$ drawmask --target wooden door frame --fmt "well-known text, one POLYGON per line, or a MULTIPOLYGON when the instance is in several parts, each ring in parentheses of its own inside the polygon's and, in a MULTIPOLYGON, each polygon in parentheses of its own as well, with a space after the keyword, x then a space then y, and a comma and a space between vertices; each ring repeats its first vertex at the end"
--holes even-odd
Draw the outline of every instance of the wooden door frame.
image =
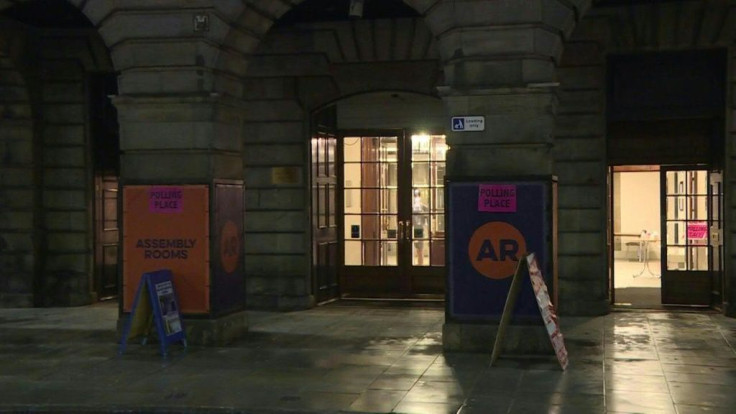
MULTIPOLYGON (((401 216, 400 196, 402 177, 402 160, 404 151, 403 147, 406 131, 402 129, 346 129, 337 131, 337 167, 338 177, 336 197, 337 201, 338 255, 338 274, 342 297, 374 297, 403 296, 410 288, 402 276, 402 269, 401 260, 403 256, 402 250, 401 235, 397 234, 397 266, 345 266, 345 244, 346 239, 345 218, 345 183, 344 138, 349 137, 397 137, 397 222, 401 216)), ((364 232, 361 227, 361 237, 364 232)))
MULTIPOLYGON (((431 242, 426 242, 430 257, 428 266, 414 266, 412 254, 413 250, 413 227, 408 225, 413 216, 411 201, 413 188, 412 171, 412 147, 411 136, 419 131, 404 129, 349 129, 337 131, 338 149, 337 153, 338 173, 337 209, 338 213, 338 257, 339 278, 343 296, 394 298, 421 298, 440 299, 444 297, 445 266, 431 266, 431 242), (346 230, 345 226, 344 149, 343 145, 345 137, 394 137, 398 137, 397 170, 397 262, 397 266, 345 266, 345 252, 346 230)), ((429 136, 445 134, 430 132, 429 136)))

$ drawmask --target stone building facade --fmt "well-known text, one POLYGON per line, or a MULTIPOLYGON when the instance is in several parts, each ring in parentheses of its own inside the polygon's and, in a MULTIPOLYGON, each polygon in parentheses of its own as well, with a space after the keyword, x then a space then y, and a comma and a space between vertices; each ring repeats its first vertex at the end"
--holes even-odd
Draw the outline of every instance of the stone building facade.
MULTIPOLYGON (((453 176, 554 176, 558 178, 559 311, 569 315, 597 315, 609 312, 612 305, 609 169, 616 165, 644 164, 673 165, 697 164, 722 172, 722 219, 718 295, 709 305, 733 315, 735 246, 731 221, 734 212, 731 131, 731 51, 736 35, 736 2, 728 0, 681 1, 555 0, 367 0, 361 18, 348 18, 348 1, 306 0, 58 0, 50 10, 36 0, 0 0, 0 306, 70 306, 88 304, 113 293, 122 265, 115 241, 124 236, 113 218, 121 215, 115 192, 124 185, 210 184, 219 180, 242 180, 245 184, 244 258, 246 307, 284 310, 307 309, 323 299, 316 293, 319 256, 315 244, 312 142, 321 116, 328 120, 325 131, 340 136, 340 130, 415 128, 447 135, 446 174, 453 176), (620 56, 676 56, 701 50, 720 54, 724 63, 719 113, 688 114, 676 108, 636 118, 615 111, 614 64, 620 56), (702 158, 687 158, 702 141, 673 138, 669 141, 620 138, 619 128, 648 128, 629 122, 711 119, 716 136, 702 158), (487 127, 480 133, 451 132, 448 119, 456 115, 484 115, 487 127), (284 170, 289 179, 275 179, 284 170)), ((339 252, 328 272, 339 273, 339 252)))

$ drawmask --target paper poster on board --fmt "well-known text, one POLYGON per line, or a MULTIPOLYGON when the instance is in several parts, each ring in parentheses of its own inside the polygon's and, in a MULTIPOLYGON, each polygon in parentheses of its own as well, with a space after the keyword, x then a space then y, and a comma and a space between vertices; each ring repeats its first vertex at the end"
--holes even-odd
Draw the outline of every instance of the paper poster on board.
POLYGON ((186 348, 187 344, 186 336, 179 312, 179 306, 175 289, 173 283, 173 273, 168 269, 162 269, 141 275, 127 320, 123 328, 123 335, 121 339, 119 353, 124 353, 129 340, 139 337, 143 337, 142 344, 146 343, 154 325, 158 335, 159 345, 162 355, 166 356, 168 345, 180 341, 186 348))
POLYGON ((177 285, 181 287, 179 297, 181 308, 179 312, 191 314, 204 314, 210 311, 210 253, 209 230, 209 188, 205 185, 163 186, 136 186, 123 187, 123 308, 125 312, 130 312, 138 283, 142 274, 160 269, 170 269, 175 276, 177 285))
MULTIPOLYGON (((448 201, 448 283, 447 300, 449 316, 455 320, 497 320, 501 317, 514 270, 524 255, 531 251, 536 251, 540 262, 545 263, 548 258, 551 223, 548 218, 550 182, 536 181, 487 181, 458 182, 447 181, 448 201)), ((514 314, 521 318, 537 319, 537 305, 532 297, 522 297, 514 314)))

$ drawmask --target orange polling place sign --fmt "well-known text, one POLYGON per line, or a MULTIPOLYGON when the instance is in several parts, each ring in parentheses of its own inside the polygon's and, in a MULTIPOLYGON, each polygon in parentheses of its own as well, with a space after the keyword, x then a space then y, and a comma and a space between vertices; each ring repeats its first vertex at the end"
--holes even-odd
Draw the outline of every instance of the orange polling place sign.
POLYGON ((130 312, 139 282, 143 274, 162 269, 170 269, 173 275, 173 281, 178 295, 182 313, 196 314, 208 313, 210 309, 209 296, 210 279, 209 268, 209 188, 205 185, 188 185, 184 186, 125 186, 123 190, 123 273, 124 311, 130 312))

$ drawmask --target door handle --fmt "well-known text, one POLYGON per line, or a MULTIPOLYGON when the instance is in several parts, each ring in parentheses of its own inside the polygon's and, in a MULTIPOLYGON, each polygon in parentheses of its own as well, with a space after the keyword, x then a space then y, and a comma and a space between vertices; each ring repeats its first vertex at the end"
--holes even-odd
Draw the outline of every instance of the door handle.
POLYGON ((397 241, 401 240, 403 238, 404 228, 404 222, 402 221, 398 221, 398 228, 397 237, 397 241))
POLYGON ((411 240, 411 220, 407 220, 406 223, 405 230, 404 239, 408 241, 411 240))

